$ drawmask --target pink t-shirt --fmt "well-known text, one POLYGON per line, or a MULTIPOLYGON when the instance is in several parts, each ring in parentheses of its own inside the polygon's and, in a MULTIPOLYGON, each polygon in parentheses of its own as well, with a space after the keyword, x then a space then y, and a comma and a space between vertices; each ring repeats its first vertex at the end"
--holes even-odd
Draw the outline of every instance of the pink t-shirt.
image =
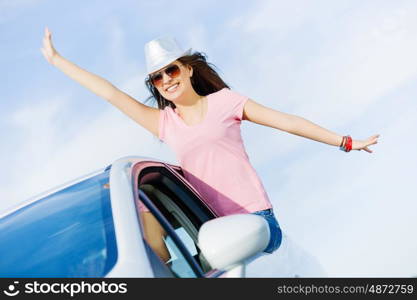
POLYGON ((241 213, 249 213, 261 210, 272 208, 267 194, 255 170, 252 166, 245 150, 240 130, 244 104, 248 98, 226 88, 217 92, 207 95, 208 108, 204 120, 196 125, 187 125, 174 109, 168 106, 160 110, 159 127, 159 138, 169 146, 175 153, 186 178, 200 194, 209 206, 220 216, 241 213))

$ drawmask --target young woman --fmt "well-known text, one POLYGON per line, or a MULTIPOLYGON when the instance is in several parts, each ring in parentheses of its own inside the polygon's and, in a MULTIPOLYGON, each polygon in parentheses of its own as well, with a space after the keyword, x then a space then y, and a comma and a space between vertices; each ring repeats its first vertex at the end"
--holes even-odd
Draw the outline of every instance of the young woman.
MULTIPOLYGON (((365 140, 352 140, 350 136, 341 136, 323 128, 303 118, 268 108, 230 89, 200 52, 183 51, 173 38, 154 39, 145 45, 145 54, 148 76, 146 83, 152 98, 157 101, 158 108, 147 106, 129 96, 104 79, 82 69, 59 55, 52 45, 51 34, 46 27, 41 51, 49 63, 55 66, 71 78, 108 101, 172 148, 176 154, 185 176, 215 211, 221 216, 240 213, 250 213, 262 216, 269 224, 271 235, 270 241, 264 252, 271 253, 280 247, 282 235, 280 227, 274 215, 272 205, 262 184, 245 151, 240 132, 241 121, 246 120, 334 146, 339 146, 342 151, 363 150, 372 153, 368 146, 376 144, 379 135, 374 135, 365 140)), ((150 244, 165 262, 170 258, 162 239, 165 233, 145 207, 141 207, 142 219, 147 226, 145 233, 150 244)))

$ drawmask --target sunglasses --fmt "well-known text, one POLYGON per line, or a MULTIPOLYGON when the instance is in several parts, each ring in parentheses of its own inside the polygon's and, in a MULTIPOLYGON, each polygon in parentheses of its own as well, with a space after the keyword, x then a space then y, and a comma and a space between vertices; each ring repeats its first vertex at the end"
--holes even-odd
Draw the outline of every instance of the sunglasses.
POLYGON ((150 75, 149 79, 151 83, 155 86, 159 86, 162 85, 163 81, 163 72, 167 75, 172 78, 175 78, 179 76, 181 72, 181 71, 178 65, 174 64, 173 64, 171 65, 170 65, 161 71, 158 72, 152 75, 150 75))

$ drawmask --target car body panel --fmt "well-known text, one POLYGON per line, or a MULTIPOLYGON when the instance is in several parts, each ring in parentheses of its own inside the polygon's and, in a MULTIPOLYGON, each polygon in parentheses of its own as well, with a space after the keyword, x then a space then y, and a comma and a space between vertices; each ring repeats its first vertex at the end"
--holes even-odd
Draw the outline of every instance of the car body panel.
POLYGON ((118 160, 112 164, 110 171, 110 193, 112 201, 112 210, 114 218, 116 237, 118 247, 119 259, 113 269, 108 273, 106 277, 153 277, 152 269, 149 263, 148 259, 138 259, 138 257, 147 258, 145 246, 143 242, 141 233, 137 218, 131 179, 132 163, 142 160, 141 158, 125 157, 118 160))

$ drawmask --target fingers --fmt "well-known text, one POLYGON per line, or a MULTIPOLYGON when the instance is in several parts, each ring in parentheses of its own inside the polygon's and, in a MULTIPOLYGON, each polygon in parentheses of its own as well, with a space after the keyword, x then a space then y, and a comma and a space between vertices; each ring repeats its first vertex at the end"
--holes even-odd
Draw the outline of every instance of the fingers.
POLYGON ((374 139, 369 139, 367 142, 367 146, 375 144, 379 143, 378 142, 378 141, 374 139))
POLYGON ((48 54, 53 51, 52 48, 53 48, 51 38, 51 34, 46 26, 45 31, 45 33, 43 39, 43 46, 47 54, 48 54))
POLYGON ((368 147, 364 147, 360 149, 357 150, 361 151, 359 150, 364 150, 369 153, 372 153, 372 149, 371 151, 368 147))
POLYGON ((51 42, 51 33, 47 27, 45 27, 44 38, 43 40, 49 42, 51 42))
POLYGON ((374 135, 367 139, 368 145, 370 145, 377 144, 378 140, 378 138, 381 136, 378 134, 376 135, 374 135))
POLYGON ((50 42, 50 41, 44 39, 43 42, 43 46, 46 51, 49 52, 52 50, 52 46, 50 42))
POLYGON ((45 48, 48 44, 48 42, 45 37, 43 40, 43 44, 45 48))
POLYGON ((43 55, 48 62, 48 63, 53 64, 53 59, 57 53, 52 44, 51 37, 51 32, 50 32, 48 27, 45 27, 43 41, 43 47, 40 49, 43 55))
POLYGON ((44 57, 48 62, 49 63, 51 63, 51 61, 45 50, 42 48, 40 48, 40 50, 42 53, 44 57))
POLYGON ((371 151, 368 147, 369 146, 377 143, 377 141, 373 142, 371 142, 367 143, 365 147, 361 148, 370 153, 372 153, 372 149, 371 151))
POLYGON ((45 37, 51 38, 49 37, 51 37, 51 33, 47 27, 45 27, 45 37))
POLYGON ((368 146, 373 145, 378 143, 377 139, 380 137, 380 134, 377 134, 370 137, 365 141, 361 141, 362 145, 361 145, 357 147, 359 151, 364 150, 369 153, 373 153, 373 151, 368 148, 368 146))
POLYGON ((49 64, 50 62, 50 61, 46 53, 45 54, 45 50, 42 48, 40 48, 40 50, 42 53, 44 57, 48 62, 49 64))

